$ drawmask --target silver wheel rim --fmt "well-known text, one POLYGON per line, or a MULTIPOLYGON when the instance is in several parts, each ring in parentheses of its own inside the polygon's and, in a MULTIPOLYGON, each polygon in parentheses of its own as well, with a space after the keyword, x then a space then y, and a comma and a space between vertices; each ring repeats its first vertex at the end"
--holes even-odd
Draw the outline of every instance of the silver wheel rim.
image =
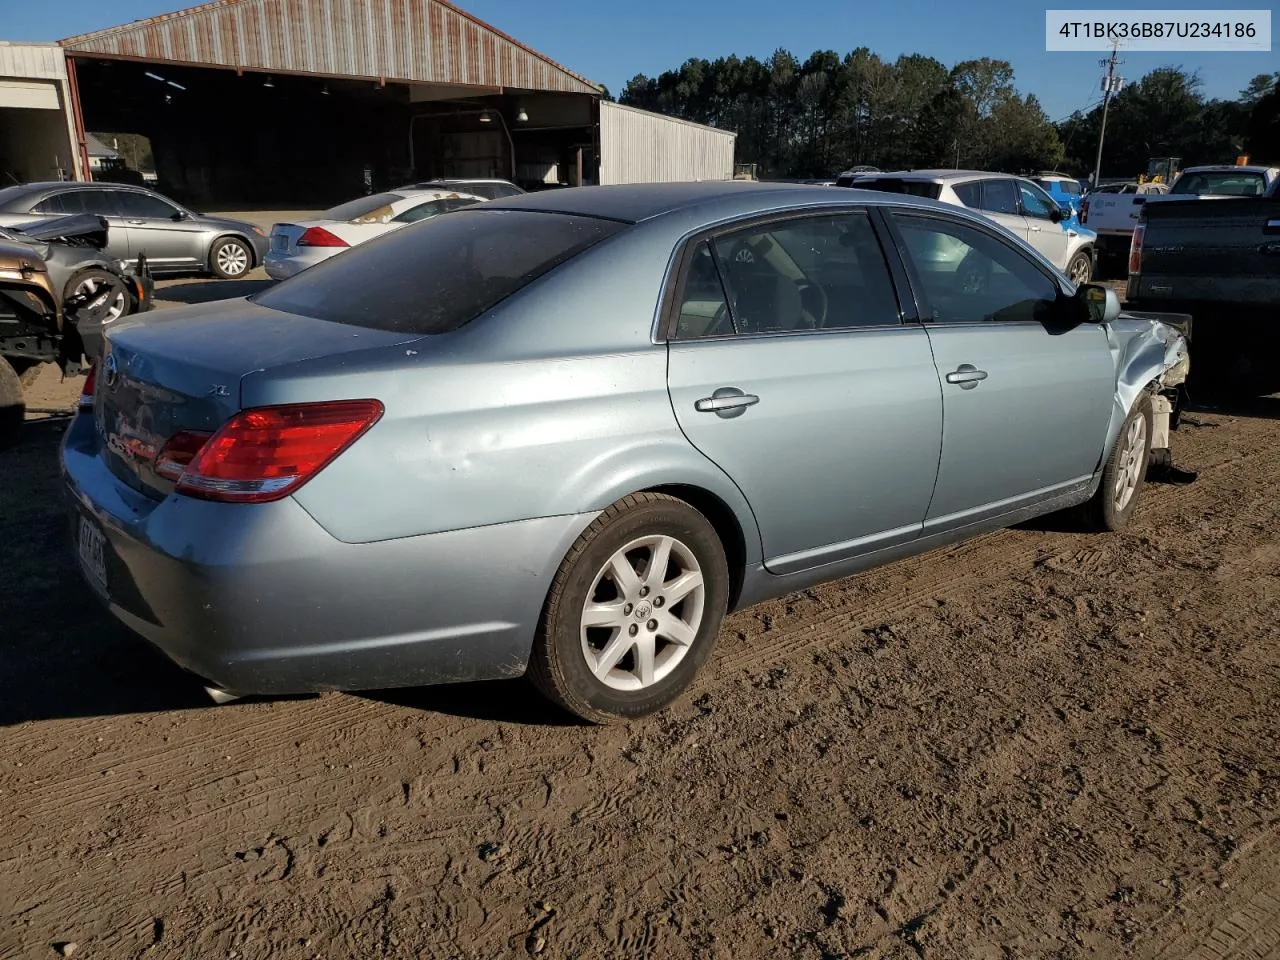
POLYGON ((102 323, 109 323, 124 315, 127 310, 127 297, 124 289, 118 289, 114 298, 110 296, 113 285, 104 280, 90 277, 81 281, 75 288, 73 296, 88 296, 85 306, 92 316, 101 312, 102 323))
POLYGON ((691 549, 671 536, 657 535, 635 539, 614 553, 594 578, 581 614, 581 649, 589 670, 603 684, 618 691, 641 691, 663 681, 683 661, 696 639, 705 610, 706 590, 703 573, 691 549))
POLYGON ((1090 262, 1087 258, 1081 257, 1076 260, 1073 264, 1072 271, 1072 280, 1077 285, 1089 282, 1090 276, 1090 262))
POLYGON ((1119 467, 1116 478, 1114 503, 1117 511, 1123 511, 1132 500, 1142 473, 1145 442, 1145 419, 1139 415, 1130 423, 1126 431, 1124 445, 1119 461, 1119 467))
POLYGON ((219 247, 216 253, 216 261, 220 271, 227 275, 236 276, 246 271, 248 264, 248 255, 246 250, 240 245, 236 243, 225 243, 219 247))

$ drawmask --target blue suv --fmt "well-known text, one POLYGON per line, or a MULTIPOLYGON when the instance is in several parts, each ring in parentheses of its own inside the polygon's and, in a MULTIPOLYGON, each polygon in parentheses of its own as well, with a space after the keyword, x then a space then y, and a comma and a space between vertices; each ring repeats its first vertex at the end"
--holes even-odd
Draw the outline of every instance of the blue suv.
POLYGON ((1066 175, 1054 173, 1041 173, 1029 178, 1052 196, 1059 206, 1071 213, 1075 219, 1079 219, 1083 191, 1080 181, 1066 175))

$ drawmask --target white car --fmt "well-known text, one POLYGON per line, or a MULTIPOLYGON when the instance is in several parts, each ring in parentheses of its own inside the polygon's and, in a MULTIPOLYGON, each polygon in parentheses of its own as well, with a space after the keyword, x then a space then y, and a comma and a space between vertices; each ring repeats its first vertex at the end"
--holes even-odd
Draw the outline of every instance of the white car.
POLYGON ((1033 247, 1067 275, 1076 286, 1090 281, 1094 269, 1096 233, 1073 220, 1044 189, 1027 178, 994 172, 942 170, 920 170, 901 172, 889 172, 858 177, 848 184, 851 188, 910 194, 972 209, 1004 227, 1015 236, 1033 247))
POLYGON ((351 247, 406 225, 481 202, 486 198, 442 188, 422 189, 407 189, 361 197, 323 211, 315 220, 273 224, 269 238, 270 246, 264 261, 265 272, 273 279, 284 280, 351 247))

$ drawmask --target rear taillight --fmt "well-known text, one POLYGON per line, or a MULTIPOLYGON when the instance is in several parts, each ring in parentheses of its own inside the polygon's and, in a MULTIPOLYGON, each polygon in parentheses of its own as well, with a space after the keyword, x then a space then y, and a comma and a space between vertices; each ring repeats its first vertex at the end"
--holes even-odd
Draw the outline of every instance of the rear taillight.
POLYGON ((96 383, 96 363, 90 365, 78 402, 78 409, 82 412, 88 412, 92 410, 96 383))
POLYGON ((367 399, 264 407, 242 411, 225 424, 194 453, 177 479, 176 491, 195 497, 228 502, 267 502, 290 495, 324 468, 378 421, 385 409, 378 400, 367 399))
POLYGON ((348 243, 325 228, 319 227, 310 227, 303 232, 297 241, 297 246, 326 247, 349 247, 348 243))
POLYGON ((1141 273, 1142 247, 1145 234, 1145 225, 1140 224, 1135 227, 1132 235, 1129 256, 1128 271, 1131 276, 1141 273))
POLYGON ((206 432, 181 431, 171 436, 156 459, 154 469, 157 474, 170 480, 177 481, 190 463, 213 435, 206 432))
POLYGON ((1082 201, 1081 208, 1081 213, 1080 215, 1082 224, 1087 223, 1088 214, 1090 202, 1087 198, 1082 201))

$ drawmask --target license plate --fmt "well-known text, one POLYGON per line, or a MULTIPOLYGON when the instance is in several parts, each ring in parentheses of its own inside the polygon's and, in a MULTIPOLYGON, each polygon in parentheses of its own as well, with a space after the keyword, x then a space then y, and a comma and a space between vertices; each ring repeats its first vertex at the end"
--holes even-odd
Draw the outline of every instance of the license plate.
POLYGON ((107 578, 105 558, 105 538, 99 528, 86 517, 80 516, 78 527, 78 553, 81 564, 87 576, 95 587, 105 593, 107 585, 107 578))

